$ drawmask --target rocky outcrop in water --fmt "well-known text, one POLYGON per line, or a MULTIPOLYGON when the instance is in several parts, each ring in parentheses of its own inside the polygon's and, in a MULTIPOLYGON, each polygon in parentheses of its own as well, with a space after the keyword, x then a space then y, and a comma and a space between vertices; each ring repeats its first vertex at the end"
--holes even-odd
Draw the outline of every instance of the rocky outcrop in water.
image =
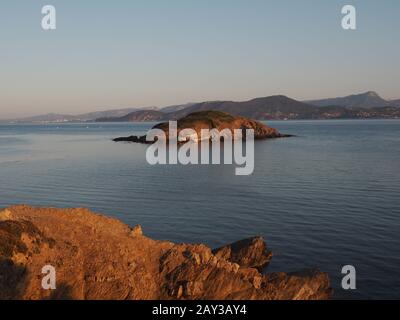
POLYGON ((332 293, 327 274, 314 270, 310 270, 296 273, 279 273, 263 274, 259 272, 273 256, 260 236, 244 240, 213 250, 202 244, 176 244, 166 241, 157 241, 144 236, 139 225, 132 228, 115 219, 96 214, 86 209, 60 209, 34 208, 26 206, 16 206, 0 211, 0 299, 212 299, 328 299, 332 293), (56 290, 46 290, 42 289, 42 268, 46 265, 52 265, 56 271, 56 290))
MULTIPOLYGON (((242 130, 244 138, 245 136, 245 130, 250 129, 254 130, 254 139, 263 139, 276 138, 289 137, 291 136, 282 134, 277 130, 266 125, 258 121, 242 117, 234 116, 224 112, 216 111, 201 111, 199 112, 192 113, 182 118, 177 121, 177 135, 181 130, 188 129, 193 129, 196 133, 198 137, 201 137, 201 130, 205 129, 209 130, 216 129, 220 131, 227 129, 230 130, 233 136, 235 130, 242 130)), ((118 137, 112 141, 119 142, 152 143, 147 141, 146 140, 146 136, 130 136, 128 137, 118 137)), ((169 136, 169 122, 163 122, 154 126, 153 129, 160 129, 164 132, 167 140, 169 136)))

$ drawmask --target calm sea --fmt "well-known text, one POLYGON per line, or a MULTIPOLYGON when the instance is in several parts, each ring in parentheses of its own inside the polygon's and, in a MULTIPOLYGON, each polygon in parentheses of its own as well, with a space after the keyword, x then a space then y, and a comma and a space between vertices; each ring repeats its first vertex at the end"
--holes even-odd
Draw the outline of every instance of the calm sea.
POLYGON ((234 167, 225 165, 191 166, 149 166, 145 159, 146 145, 115 143, 110 140, 117 136, 143 133, 154 124, 148 123, 94 124, 0 125, 0 207, 18 204, 63 207, 88 207, 98 212, 116 217, 131 225, 141 224, 146 235, 159 239, 166 239, 178 242, 202 242, 214 247, 254 235, 263 235, 274 256, 269 271, 292 271, 308 267, 317 267, 330 274, 337 298, 400 298, 400 121, 361 120, 357 121, 317 121, 269 122, 283 133, 294 134, 298 137, 255 142, 255 170, 252 176, 235 176, 234 167), (341 267, 348 264, 355 265, 357 272, 357 290, 345 291, 341 289, 341 267))

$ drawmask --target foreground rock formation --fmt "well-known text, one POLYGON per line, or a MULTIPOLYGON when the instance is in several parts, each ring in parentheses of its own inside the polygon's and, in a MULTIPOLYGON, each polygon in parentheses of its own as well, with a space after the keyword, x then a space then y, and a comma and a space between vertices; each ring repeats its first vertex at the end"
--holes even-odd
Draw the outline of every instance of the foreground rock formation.
POLYGON ((95 214, 86 209, 51 209, 16 206, 0 211, 0 299, 328 299, 332 292, 327 274, 314 270, 288 274, 284 273, 261 274, 260 270, 270 261, 272 255, 260 237, 243 240, 233 244, 213 250, 202 244, 175 244, 170 242, 153 240, 143 235, 140 226, 132 228, 115 219, 95 214), (46 265, 53 265, 56 270, 57 290, 43 290, 41 284, 43 276, 41 268, 46 265))
MULTIPOLYGON (((233 135, 235 129, 239 129, 243 130, 243 136, 245 136, 245 129, 254 129, 254 139, 265 139, 287 137, 291 135, 282 135, 279 131, 264 124, 258 121, 242 117, 234 116, 224 112, 216 111, 201 111, 192 113, 182 118, 177 121, 177 134, 184 129, 192 129, 196 132, 198 137, 201 137, 201 129, 209 129, 207 130, 215 129, 221 131, 225 129, 229 129, 233 135)), ((125 142, 148 143, 150 142, 146 141, 146 136, 131 136, 127 137, 121 137, 113 139, 116 142, 125 142)), ((169 122, 164 122, 154 126, 153 129, 160 129, 164 131, 167 139, 169 136, 169 122)))

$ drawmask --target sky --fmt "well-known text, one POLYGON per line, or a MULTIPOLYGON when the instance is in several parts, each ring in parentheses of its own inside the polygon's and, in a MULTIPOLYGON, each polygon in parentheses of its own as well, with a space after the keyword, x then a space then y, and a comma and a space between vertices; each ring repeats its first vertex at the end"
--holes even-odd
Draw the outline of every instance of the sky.
POLYGON ((243 100, 277 94, 283 94, 299 100, 340 96, 372 90, 387 98, 400 98, 399 86, 400 82, 400 0, 361 0, 357 1, 317 0, 146 0, 45 0, 1 0, 0 9, 0 119, 49 113, 77 114, 91 111, 130 107, 162 106, 211 100, 243 100), (357 30, 344 30, 341 26, 341 7, 347 4, 355 5, 357 12, 357 30), (44 31, 41 27, 43 5, 54 5, 57 15, 57 30, 44 31))

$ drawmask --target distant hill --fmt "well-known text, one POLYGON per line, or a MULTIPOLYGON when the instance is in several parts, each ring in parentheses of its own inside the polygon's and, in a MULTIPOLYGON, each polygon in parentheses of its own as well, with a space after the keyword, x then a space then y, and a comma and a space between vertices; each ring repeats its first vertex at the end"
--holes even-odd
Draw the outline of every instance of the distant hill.
POLYGON ((135 108, 115 109, 103 111, 100 111, 82 114, 75 117, 79 119, 79 120, 86 121, 90 121, 98 118, 113 117, 119 117, 127 115, 129 113, 142 110, 156 110, 159 108, 155 107, 147 107, 143 108, 135 108))
POLYGON ((163 112, 164 108, 157 111, 150 111, 142 110, 133 112, 123 117, 97 119, 96 121, 118 122, 133 121, 158 121, 177 120, 185 117, 190 114, 203 111, 219 111, 229 113, 235 116, 240 116, 258 120, 287 120, 310 119, 349 119, 372 118, 400 118, 400 108, 392 107, 382 107, 368 108, 336 106, 325 106, 321 107, 308 104, 280 95, 267 97, 258 98, 243 102, 225 101, 213 101, 191 104, 182 109, 180 108, 173 112, 163 112))
POLYGON ((391 100, 389 101, 391 106, 398 107, 400 107, 400 99, 396 100, 391 100))
POLYGON ((169 118, 177 119, 185 116, 191 113, 201 111, 212 110, 226 112, 234 115, 248 117, 254 119, 262 120, 286 118, 294 119, 303 118, 312 118, 316 110, 316 107, 281 95, 276 96, 264 97, 242 102, 226 101, 217 101, 198 103, 179 111, 170 114, 169 118))
POLYGON ((163 120, 165 116, 165 113, 155 110, 139 110, 127 114, 127 115, 120 117, 111 117, 99 118, 94 121, 98 122, 135 122, 156 121, 163 120))
POLYGON ((205 111, 222 111, 237 116, 241 116, 259 120, 278 119, 286 118, 291 119, 298 119, 303 118, 312 119, 318 110, 318 108, 289 98, 284 96, 272 96, 270 97, 259 98, 244 102, 224 101, 217 101, 189 104, 184 108, 168 109, 167 110, 171 112, 164 112, 165 108, 158 111, 148 111, 142 110, 133 112, 121 117, 100 118, 95 121, 102 122, 150 121, 181 119, 191 113, 205 111))
POLYGON ((305 102, 317 106, 341 106, 351 108, 369 108, 391 106, 396 106, 390 101, 386 100, 379 96, 376 92, 372 91, 365 92, 367 93, 358 94, 342 97, 333 98, 318 100, 307 101, 305 102))
POLYGON ((41 115, 23 118, 10 120, 8 121, 23 122, 64 122, 73 121, 75 120, 75 116, 52 113, 48 113, 48 114, 41 115))
POLYGON ((30 117, 14 119, 8 121, 21 122, 61 122, 84 121, 92 121, 98 118, 121 117, 126 115, 131 112, 135 111, 144 110, 156 110, 156 107, 149 107, 145 108, 135 108, 113 109, 109 110, 86 113, 77 115, 68 115, 52 113, 30 117))
POLYGON ((165 113, 170 113, 182 110, 187 108, 195 104, 196 103, 186 103, 188 104, 175 105, 161 108, 160 111, 164 112, 165 113))

